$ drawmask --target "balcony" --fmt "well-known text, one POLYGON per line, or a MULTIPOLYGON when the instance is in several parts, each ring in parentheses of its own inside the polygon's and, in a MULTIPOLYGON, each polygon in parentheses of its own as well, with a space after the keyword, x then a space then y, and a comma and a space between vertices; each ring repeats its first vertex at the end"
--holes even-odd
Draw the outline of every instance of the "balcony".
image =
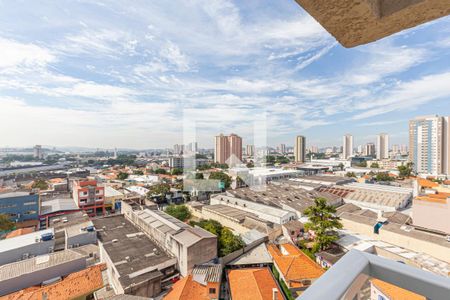
POLYGON ((427 299, 438 300, 446 300, 450 299, 450 278, 443 277, 402 263, 357 250, 351 250, 300 296, 296 299, 301 300, 308 300, 325 299, 329 300, 356 299, 360 299, 358 295, 361 289, 369 278, 378 279, 423 296, 427 299))

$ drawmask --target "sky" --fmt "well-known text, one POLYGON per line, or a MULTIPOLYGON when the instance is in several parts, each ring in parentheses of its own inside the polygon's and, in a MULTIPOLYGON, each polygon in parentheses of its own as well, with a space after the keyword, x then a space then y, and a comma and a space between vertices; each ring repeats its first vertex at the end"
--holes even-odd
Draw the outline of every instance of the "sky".
POLYGON ((92 1, 18 1, 0 0, 0 147, 41 145, 140 149, 172 147, 175 143, 183 143, 183 131, 194 126, 199 148, 213 147, 213 137, 220 133, 235 133, 244 137, 243 145, 253 143, 253 136, 264 134, 269 145, 285 144, 293 145, 295 135, 306 135, 307 145, 327 146, 340 145, 344 134, 353 133, 355 146, 376 140, 376 134, 383 132, 390 134, 392 143, 407 143, 407 121, 416 116, 428 114, 450 115, 450 17, 442 18, 369 44, 349 49, 343 47, 293 0, 259 0, 237 1, 218 0, 92 1))

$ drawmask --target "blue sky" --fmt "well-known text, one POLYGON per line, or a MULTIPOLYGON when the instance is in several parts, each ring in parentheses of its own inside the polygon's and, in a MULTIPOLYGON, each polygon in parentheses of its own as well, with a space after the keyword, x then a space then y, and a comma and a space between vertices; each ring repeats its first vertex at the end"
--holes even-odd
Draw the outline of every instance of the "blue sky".
POLYGON ((293 1, 284 0, 214 1, 38 1, 0 1, 0 146, 28 146, 36 144, 64 146, 147 148, 166 147, 182 142, 183 118, 196 121, 199 147, 212 147, 214 134, 233 132, 244 136, 244 144, 251 143, 255 122, 266 123, 268 144, 275 145, 282 142, 292 146, 295 134, 306 135, 308 145, 340 145, 342 134, 353 133, 356 145, 374 141, 378 132, 389 132, 393 143, 407 143, 407 120, 415 116, 426 114, 450 115, 450 18, 446 17, 370 44, 350 49, 344 48, 293 1))

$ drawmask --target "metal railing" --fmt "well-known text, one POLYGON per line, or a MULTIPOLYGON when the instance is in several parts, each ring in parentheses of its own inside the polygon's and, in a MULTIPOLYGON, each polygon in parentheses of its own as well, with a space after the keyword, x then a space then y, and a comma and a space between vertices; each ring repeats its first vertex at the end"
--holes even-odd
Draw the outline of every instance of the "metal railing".
POLYGON ((325 299, 330 300, 355 299, 355 297, 369 277, 376 278, 410 291, 421 295, 432 300, 450 300, 450 278, 445 277, 407 265, 371 254, 355 250, 351 250, 301 295, 296 300, 316 300, 325 299))

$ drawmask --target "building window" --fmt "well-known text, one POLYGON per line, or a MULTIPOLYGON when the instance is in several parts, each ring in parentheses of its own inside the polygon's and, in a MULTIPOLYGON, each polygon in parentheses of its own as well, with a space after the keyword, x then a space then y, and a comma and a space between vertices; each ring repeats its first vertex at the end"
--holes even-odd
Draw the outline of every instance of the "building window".
POLYGON ((214 288, 209 288, 209 294, 215 294, 216 293, 216 289, 214 288))
POLYGON ((24 215, 32 215, 38 213, 36 211, 32 210, 25 212, 24 215))
POLYGON ((35 205, 36 205, 36 202, 27 202, 23 203, 24 206, 35 205))
POLYGON ((386 300, 383 296, 379 295, 378 296, 378 300, 386 300))

